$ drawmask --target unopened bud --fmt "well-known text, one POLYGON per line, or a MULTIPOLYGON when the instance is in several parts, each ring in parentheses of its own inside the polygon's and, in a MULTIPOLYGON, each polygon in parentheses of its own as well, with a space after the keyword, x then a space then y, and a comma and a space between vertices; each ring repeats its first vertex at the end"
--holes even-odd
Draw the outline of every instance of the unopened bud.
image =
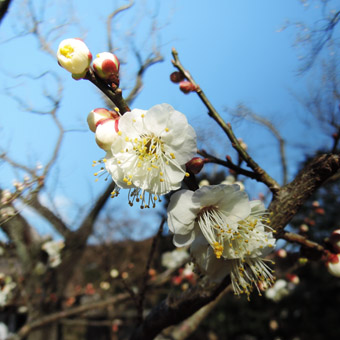
POLYGON ((312 207, 315 208, 316 208, 320 207, 320 203, 317 201, 313 201, 312 203, 312 207))
POLYGON ((187 94, 191 92, 196 91, 196 89, 197 89, 195 85, 188 81, 181 81, 179 84, 180 89, 183 93, 187 94))
POLYGON ((187 171, 188 171, 194 174, 198 174, 202 169, 204 165, 204 161, 202 158, 198 157, 195 157, 190 160, 190 161, 186 163, 186 167, 187 171))
POLYGON ((329 239, 329 241, 331 244, 335 252, 340 253, 340 229, 338 229, 333 231, 329 239))
POLYGON ((57 53, 58 62, 62 67, 68 71, 73 75, 75 79, 80 79, 84 77, 88 70, 92 59, 92 55, 85 43, 82 40, 75 38, 63 40, 59 45, 57 53))
POLYGON ((170 80, 174 83, 178 83, 184 80, 185 79, 184 75, 180 72, 176 71, 170 74, 170 80))
POLYGON ((340 254, 329 254, 326 262, 326 266, 330 274, 337 277, 340 277, 340 254))
POLYGON ((281 258, 286 258, 287 256, 287 251, 284 249, 282 248, 277 251, 277 256, 281 258))
POLYGON ((307 233, 309 230, 309 226, 306 224, 301 224, 299 228, 299 231, 303 233, 307 233))
POLYGON ((101 148, 106 151, 110 150, 112 145, 116 140, 118 137, 118 124, 119 120, 109 119, 102 124, 99 124, 96 129, 95 138, 97 145, 101 148))
POLYGON ((296 285, 299 284, 300 280, 298 276, 295 274, 288 274, 290 273, 286 274, 286 277, 289 282, 291 282, 296 285))
POLYGON ((90 129, 92 132, 96 132, 96 129, 99 124, 103 124, 105 121, 110 120, 115 120, 119 118, 119 114, 117 112, 108 110, 104 108, 96 108, 90 112, 87 118, 88 125, 90 129))
POLYGON ((113 82, 118 86, 119 84, 119 71, 120 63, 118 59, 114 54, 107 52, 104 52, 97 54, 96 59, 94 59, 93 63, 93 67, 95 72, 101 79, 113 82))

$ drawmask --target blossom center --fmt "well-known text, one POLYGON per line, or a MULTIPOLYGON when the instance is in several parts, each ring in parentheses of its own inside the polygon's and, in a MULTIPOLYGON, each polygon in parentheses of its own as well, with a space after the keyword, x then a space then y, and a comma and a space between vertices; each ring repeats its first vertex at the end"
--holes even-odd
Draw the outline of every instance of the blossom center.
POLYGON ((73 55, 74 51, 74 48, 70 45, 66 45, 64 46, 60 49, 60 53, 65 57, 69 59, 71 59, 73 55))
POLYGON ((236 216, 227 215, 229 213, 221 211, 217 206, 208 206, 202 208, 198 214, 196 220, 203 234, 213 249, 215 254, 218 259, 225 253, 224 257, 233 258, 243 258, 250 255, 254 248, 264 249, 264 246, 272 247, 268 238, 268 232, 259 232, 256 228, 270 228, 264 223, 268 222, 268 219, 251 217, 244 219, 239 218, 236 216))

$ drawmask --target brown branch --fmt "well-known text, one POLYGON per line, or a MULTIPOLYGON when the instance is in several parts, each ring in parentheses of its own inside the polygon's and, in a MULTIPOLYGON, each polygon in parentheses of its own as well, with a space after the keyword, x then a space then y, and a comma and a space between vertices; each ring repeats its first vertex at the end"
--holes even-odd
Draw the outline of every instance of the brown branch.
POLYGON ((60 218, 53 212, 45 206, 41 204, 39 200, 37 195, 33 195, 30 199, 24 201, 29 205, 29 206, 33 208, 52 225, 55 230, 61 235, 65 237, 70 233, 69 229, 62 219, 60 218))
POLYGON ((164 329, 170 326, 178 323, 186 319, 201 308, 217 298, 217 297, 226 287, 231 282, 228 276, 222 283, 213 289, 210 289, 197 286, 187 291, 179 297, 175 298, 169 296, 159 304, 153 308, 142 324, 137 328, 131 338, 131 340, 151 340, 164 329))
POLYGON ((60 319, 71 316, 83 313, 87 311, 92 310, 98 308, 102 308, 112 304, 120 303, 127 299, 128 299, 128 294, 120 294, 106 300, 87 304, 82 306, 76 307, 66 310, 48 315, 37 320, 24 325, 12 339, 17 340, 23 339, 33 330, 44 326, 57 321, 60 319))
POLYGON ((169 328, 164 330, 163 333, 165 336, 160 335, 155 338, 155 340, 162 340, 169 339, 169 336, 173 340, 184 340, 186 339, 195 332, 201 323, 214 309, 226 294, 230 292, 232 289, 231 285, 228 285, 220 294, 217 298, 199 310, 187 319, 180 324, 169 328))
POLYGON ((207 163, 212 163, 221 165, 226 167, 234 171, 238 174, 240 174, 253 179, 260 181, 260 179, 257 173, 246 170, 234 164, 230 158, 227 158, 226 161, 220 159, 215 157, 208 153, 204 150, 198 150, 198 152, 197 153, 204 157, 205 157, 204 162, 207 163))
POLYGON ((272 212, 271 225, 277 232, 278 237, 282 236, 283 229, 290 221, 307 199, 327 180, 340 170, 340 155, 336 154, 325 154, 316 157, 304 167, 291 183, 281 188, 277 195, 273 199, 268 209, 272 212))
POLYGON ((286 185, 288 181, 288 174, 286 158, 285 147, 285 142, 280 133, 273 123, 267 119, 255 113, 244 105, 239 105, 236 110, 236 113, 232 113, 238 116, 240 116, 245 118, 249 117, 251 119, 255 122, 260 124, 267 128, 273 135, 277 140, 279 144, 279 149, 280 157, 281 161, 282 173, 283 178, 282 179, 283 185, 286 185))
POLYGON ((164 60, 162 56, 158 54, 157 53, 154 57, 150 57, 148 58, 143 62, 142 63, 141 58, 138 52, 136 50, 135 54, 136 53, 137 60, 139 60, 140 67, 138 72, 137 72, 135 84, 133 88, 130 92, 128 96, 126 98, 126 102, 130 104, 137 96, 141 90, 143 86, 143 77, 146 70, 151 66, 155 64, 164 60))
POLYGON ((141 323, 143 319, 143 308, 145 297, 145 295, 147 291, 148 285, 147 285, 149 277, 149 272, 156 248, 157 242, 159 238, 160 238, 163 231, 163 227, 166 220, 164 217, 163 217, 161 222, 159 226, 157 234, 153 238, 148 257, 141 286, 140 291, 138 297, 138 314, 139 322, 141 323))
POLYGON ((265 172, 251 157, 244 148, 241 147, 240 143, 234 134, 232 130, 231 125, 224 122, 224 121, 197 83, 196 83, 191 75, 183 66, 180 61, 178 57, 178 53, 173 47, 172 52, 174 59, 172 61, 173 65, 189 80, 195 87, 198 95, 203 103, 208 109, 208 113, 218 124, 227 135, 233 147, 238 153, 239 155, 254 172, 258 174, 260 181, 268 186, 268 187, 275 196, 278 191, 280 187, 278 183, 265 172))
POLYGON ((114 105, 114 108, 118 108, 121 114, 123 114, 126 112, 130 111, 130 109, 127 103, 123 98, 122 95, 122 90, 119 88, 115 90, 112 88, 101 79, 98 77, 96 75, 91 68, 90 68, 86 75, 84 79, 86 79, 90 81, 104 93, 111 101, 114 105))
POLYGON ((289 232, 285 232, 279 237, 286 240, 290 242, 299 244, 307 248, 309 248, 315 250, 321 254, 319 255, 323 255, 324 251, 325 253, 325 248, 321 245, 313 241, 309 240, 304 236, 294 233, 289 232))
POLYGON ((133 6, 134 2, 134 0, 130 0, 129 4, 125 5, 124 5, 120 7, 110 14, 108 15, 107 22, 107 31, 108 47, 108 51, 112 53, 113 53, 114 49, 113 50, 112 33, 112 22, 116 15, 128 9, 133 6))

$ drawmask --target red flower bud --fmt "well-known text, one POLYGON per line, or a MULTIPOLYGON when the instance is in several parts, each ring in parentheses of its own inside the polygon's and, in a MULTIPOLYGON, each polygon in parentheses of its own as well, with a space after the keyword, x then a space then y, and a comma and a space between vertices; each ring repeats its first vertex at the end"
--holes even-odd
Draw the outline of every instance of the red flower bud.
POLYGON ((186 167, 187 171, 188 171, 194 174, 198 174, 202 169, 204 165, 204 161, 202 158, 198 157, 195 157, 190 160, 190 161, 186 163, 186 167))
POLYGON ((187 94, 191 92, 196 91, 197 87, 190 82, 188 81, 181 81, 179 84, 180 89, 183 93, 187 94))
POLYGON ((170 74, 170 80, 174 83, 178 83, 184 80, 185 79, 184 75, 180 72, 176 71, 170 74))

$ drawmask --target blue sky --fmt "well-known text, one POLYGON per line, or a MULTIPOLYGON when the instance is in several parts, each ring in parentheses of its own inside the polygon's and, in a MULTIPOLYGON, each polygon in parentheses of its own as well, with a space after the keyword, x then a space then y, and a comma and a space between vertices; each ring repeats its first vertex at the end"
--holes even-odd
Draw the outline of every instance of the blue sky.
MULTIPOLYGON (((128 36, 135 40, 135 46, 145 57, 154 43, 158 45, 165 61, 150 68, 145 75, 145 87, 131 107, 146 109, 156 104, 166 102, 187 115, 189 121, 204 139, 199 145, 223 157, 232 151, 227 139, 208 116, 204 107, 195 94, 184 95, 169 80, 170 73, 174 70, 171 64, 171 48, 175 47, 184 66, 188 69, 226 121, 232 120, 226 111, 226 107, 232 108, 241 102, 249 106, 256 112, 270 119, 279 127, 283 137, 287 140, 288 163, 290 176, 294 175, 298 165, 304 158, 304 151, 295 145, 301 143, 314 150, 323 145, 330 145, 331 139, 318 133, 318 139, 311 133, 306 135, 306 127, 301 120, 308 116, 291 93, 298 94, 305 89, 309 75, 297 76, 300 51, 292 46, 297 32, 294 26, 281 30, 287 20, 291 22, 302 21, 312 23, 320 16, 320 10, 314 6, 318 1, 312 1, 308 10, 297 0, 215 0, 208 5, 206 1, 191 0, 181 1, 151 1, 137 1, 132 9, 120 14, 114 24, 116 53, 126 64, 122 65, 121 80, 124 85, 130 87, 136 67, 135 58, 131 55, 132 45, 126 43, 128 38, 121 32, 130 32, 128 36), (157 28, 155 35, 150 34, 151 23, 157 28)), ((93 134, 87 129, 86 118, 89 111, 104 104, 101 97, 94 87, 87 81, 74 81, 67 72, 58 66, 54 58, 41 52, 36 38, 31 35, 11 39, 23 31, 24 13, 20 0, 13 3, 7 16, 0 27, 0 46, 1 54, 0 75, 1 81, 0 98, 3 108, 0 115, 1 145, 15 161, 31 165, 39 161, 43 164, 48 160, 57 137, 57 131, 48 117, 29 114, 21 110, 13 95, 19 97, 27 106, 45 110, 49 104, 42 91, 54 94, 58 90, 52 78, 30 79, 26 77, 12 77, 26 73, 36 76, 48 70, 52 71, 60 78, 64 88, 63 97, 58 115, 65 128, 71 131, 66 134, 58 160, 49 177, 47 189, 52 199, 62 201, 60 212, 71 221, 75 218, 76 207, 83 206, 88 207, 105 186, 104 182, 94 183, 92 161, 105 156, 95 143, 93 134)), ((47 32, 49 28, 66 20, 65 13, 72 17, 72 25, 65 28, 58 38, 50 44, 55 52, 60 40, 71 37, 82 37, 94 55, 107 49, 105 25, 107 13, 128 1, 100 1, 95 4, 88 0, 71 2, 60 0, 48 3, 43 31, 47 32)), ((237 136, 243 138, 255 160, 280 182, 281 177, 276 142, 267 131, 246 122, 237 122, 233 126, 237 136)), ((1 164, 1 188, 9 188, 16 175, 6 165, 1 164)), ((123 196, 109 202, 109 209, 115 209, 121 212, 129 208, 123 196)), ((264 188, 253 182, 248 182, 248 190, 253 198, 264 188)), ((50 232, 48 226, 39 220, 40 231, 50 232)), ((37 10, 43 0, 34 1, 37 10)), ((134 206, 133 211, 138 218, 140 211, 134 206)), ((215 167, 209 166, 205 170, 214 171, 215 167)), ((146 212, 149 219, 154 212, 146 212)))

